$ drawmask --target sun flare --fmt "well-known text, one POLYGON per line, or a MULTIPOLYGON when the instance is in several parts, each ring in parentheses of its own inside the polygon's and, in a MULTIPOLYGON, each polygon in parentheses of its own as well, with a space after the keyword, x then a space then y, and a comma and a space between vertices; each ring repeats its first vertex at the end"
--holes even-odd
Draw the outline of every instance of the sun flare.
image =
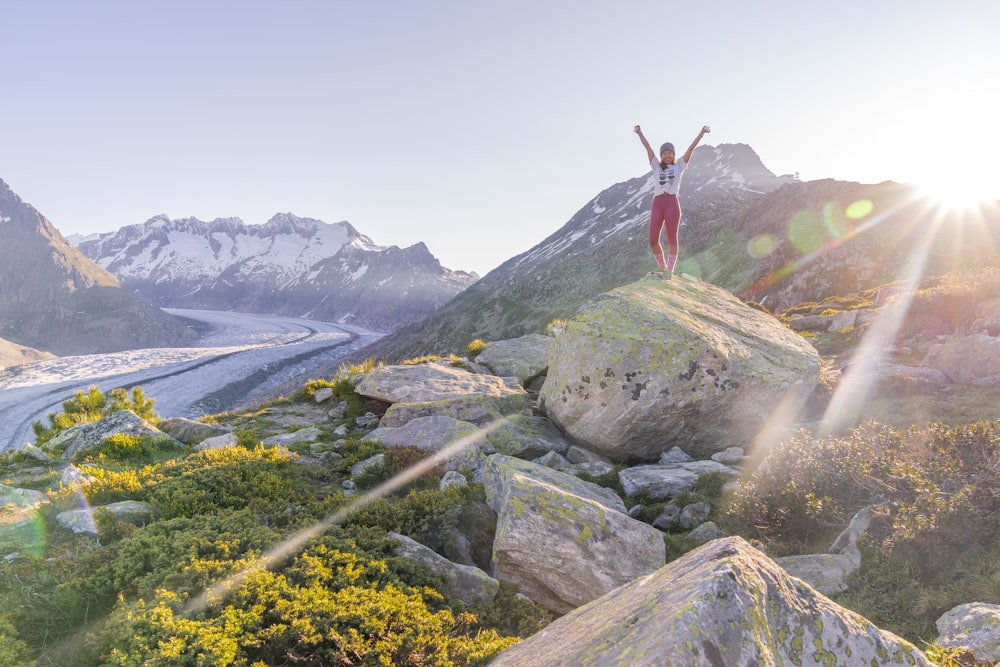
POLYGON ((995 201, 997 198, 991 189, 995 189, 996 183, 987 183, 984 174, 953 173, 951 174, 938 175, 931 179, 917 184, 921 194, 934 204, 947 211, 966 211, 980 208, 987 203, 995 201))

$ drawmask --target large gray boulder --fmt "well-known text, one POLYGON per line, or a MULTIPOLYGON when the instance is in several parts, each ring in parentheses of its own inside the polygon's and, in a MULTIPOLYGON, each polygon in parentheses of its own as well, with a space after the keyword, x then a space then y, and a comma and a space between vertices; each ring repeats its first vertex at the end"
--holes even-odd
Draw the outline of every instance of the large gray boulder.
POLYGON ((440 577, 443 583, 442 593, 472 605, 482 604, 492 601, 499 589, 499 582, 481 570, 473 566, 458 564, 451 561, 425 546, 406 536, 391 532, 387 536, 397 544, 398 553, 424 567, 434 575, 440 577))
POLYGON ((548 354, 553 338, 539 334, 530 334, 518 338, 495 341, 486 346, 476 358, 477 363, 484 365, 497 375, 517 377, 522 385, 528 385, 531 381, 545 372, 548 364, 548 354))
MULTIPOLYGON (((495 578, 513 584, 528 598, 560 614, 568 612, 636 578, 652 573, 665 562, 665 544, 659 531, 595 500, 577 495, 503 465, 501 460, 492 457, 486 471, 487 502, 497 511, 497 523, 493 546, 492 573, 495 578)), ((544 474, 559 475, 558 471, 548 470, 544 474)))
POLYGON ((433 362, 420 364, 385 366, 366 373, 355 383, 355 391, 361 395, 391 403, 416 403, 447 400, 458 396, 471 395, 491 397, 502 397, 525 394, 524 390, 519 387, 513 387, 501 378, 490 375, 477 374, 442 363, 433 362))
POLYGON ((225 435, 229 433, 229 429, 212 424, 208 424, 198 421, 179 417, 161 421, 157 425, 158 429, 185 444, 192 445, 199 443, 209 438, 225 435))
POLYGON ((779 403, 795 412, 818 382, 819 356, 811 345, 767 314, 749 307, 721 288, 680 277, 670 281, 644 280, 615 289, 585 304, 551 345, 547 378, 539 394, 539 404, 545 414, 573 438, 616 461, 656 461, 660 454, 676 445, 697 458, 706 458, 718 451, 748 444, 779 403))
POLYGON ((941 371, 954 382, 960 384, 987 386, 1000 385, 1000 338, 981 333, 968 336, 955 336, 940 344, 932 346, 924 357, 922 364, 927 367, 941 371))
POLYGON ((676 463, 639 465, 623 469, 619 473, 619 480, 628 496, 644 495, 653 500, 663 500, 693 490, 701 476, 714 473, 735 477, 739 474, 735 469, 712 460, 702 460, 676 463))
POLYGON ((614 590, 553 622, 540 633, 506 650, 490 663, 491 667, 551 667, 570 665, 577 667, 661 667, 665 665, 800 665, 809 664, 864 665, 932 665, 925 655, 909 643, 835 603, 780 568, 740 537, 728 537, 709 542, 653 573, 614 590))
POLYGON ((485 454, 481 449, 485 443, 485 433, 473 424, 445 416, 438 415, 416 418, 399 427, 378 427, 363 438, 362 443, 371 442, 387 447, 397 447, 412 446, 427 452, 432 452, 442 458, 441 465, 445 471, 455 470, 474 473, 477 478, 485 462, 485 454))
POLYGON ((970 650, 977 660, 985 664, 997 664, 1000 660, 1000 606, 976 602, 960 605, 943 614, 936 622, 936 627, 940 635, 936 642, 944 647, 970 650))

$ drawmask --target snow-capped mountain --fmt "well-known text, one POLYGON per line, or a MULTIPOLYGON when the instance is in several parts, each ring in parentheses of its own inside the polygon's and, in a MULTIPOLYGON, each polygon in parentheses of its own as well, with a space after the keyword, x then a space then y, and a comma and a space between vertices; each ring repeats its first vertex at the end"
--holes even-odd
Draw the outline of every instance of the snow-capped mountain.
POLYGON ((376 245, 347 222, 330 223, 286 213, 276 215, 264 225, 249 225, 234 217, 205 222, 193 218, 172 220, 161 214, 140 225, 125 226, 116 232, 86 237, 69 237, 83 253, 118 277, 124 286, 139 292, 161 307, 228 310, 298 316, 353 324, 389 331, 420 320, 477 280, 475 275, 443 268, 422 243, 403 249, 376 245))

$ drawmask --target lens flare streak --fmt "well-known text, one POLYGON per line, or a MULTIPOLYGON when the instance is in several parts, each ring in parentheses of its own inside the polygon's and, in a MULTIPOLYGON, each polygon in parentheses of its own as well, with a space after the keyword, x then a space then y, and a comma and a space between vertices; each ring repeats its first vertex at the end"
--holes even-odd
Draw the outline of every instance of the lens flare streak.
POLYGON ((381 497, 388 495, 431 470, 437 465, 446 461, 472 446, 502 424, 506 420, 500 419, 492 422, 473 434, 456 441, 379 485, 315 524, 291 536, 264 553, 251 565, 221 581, 188 602, 184 608, 184 615, 190 617, 221 601, 256 572, 266 569, 274 570, 311 540, 319 536, 329 529, 341 523, 352 514, 362 509, 381 497))

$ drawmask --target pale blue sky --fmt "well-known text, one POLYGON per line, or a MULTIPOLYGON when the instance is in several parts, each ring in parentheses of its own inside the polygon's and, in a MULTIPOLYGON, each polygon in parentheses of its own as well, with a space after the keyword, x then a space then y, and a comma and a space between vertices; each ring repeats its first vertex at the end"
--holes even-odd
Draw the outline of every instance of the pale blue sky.
POLYGON ((944 184, 959 169, 981 197, 1000 198, 994 155, 1000 154, 1000 3, 977 0, 844 0, 838 3, 714 1, 440 1, 188 0, 154 1, 0 0, 0 123, 0 177, 66 234, 113 230, 164 213, 173 218, 236 217, 260 225, 277 212, 352 224, 379 244, 405 246, 423 240, 446 267, 485 273, 551 234, 602 189, 649 171, 632 125, 640 123, 653 144, 671 140, 684 149, 704 123, 713 127, 704 144, 749 143, 773 172, 865 182, 928 180, 944 184))

